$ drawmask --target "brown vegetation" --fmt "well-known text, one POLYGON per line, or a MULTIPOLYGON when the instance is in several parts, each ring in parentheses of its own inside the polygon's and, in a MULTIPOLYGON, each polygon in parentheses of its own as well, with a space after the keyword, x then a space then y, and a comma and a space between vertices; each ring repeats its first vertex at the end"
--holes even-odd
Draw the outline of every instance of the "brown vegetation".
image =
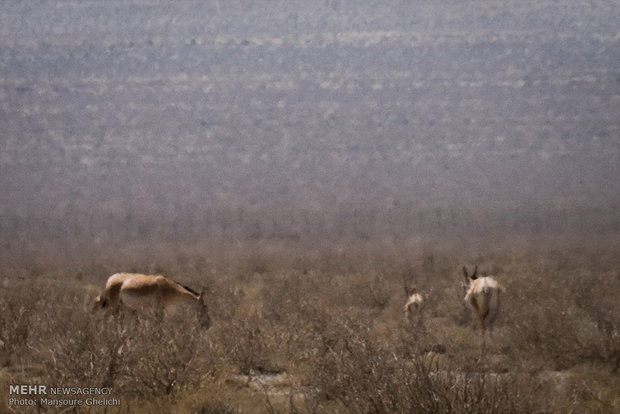
MULTIPOLYGON (((620 321, 620 303, 615 294, 620 291, 620 256, 614 250, 522 252, 516 249, 475 255, 451 252, 418 253, 398 248, 294 251, 260 246, 219 255, 190 254, 168 257, 161 255, 158 263, 127 261, 119 256, 114 264, 66 264, 2 270, 0 302, 0 397, 5 405, 8 399, 8 384, 45 384, 63 386, 110 387, 123 404, 106 412, 137 413, 232 413, 243 412, 292 413, 397 413, 422 412, 453 413, 612 412, 620 410, 620 321), (105 318, 89 313, 89 306, 108 276, 123 266, 126 271, 158 272, 197 287, 206 287, 213 327, 205 332, 194 320, 177 314, 162 321, 125 312, 118 318, 105 318), (473 262, 479 262, 481 271, 493 273, 506 289, 486 354, 480 358, 476 328, 463 300, 461 266, 473 262), (413 269, 418 289, 425 294, 425 329, 414 329, 402 316, 402 277, 413 269)), ((104 407, 94 407, 88 412, 104 412, 104 407)))

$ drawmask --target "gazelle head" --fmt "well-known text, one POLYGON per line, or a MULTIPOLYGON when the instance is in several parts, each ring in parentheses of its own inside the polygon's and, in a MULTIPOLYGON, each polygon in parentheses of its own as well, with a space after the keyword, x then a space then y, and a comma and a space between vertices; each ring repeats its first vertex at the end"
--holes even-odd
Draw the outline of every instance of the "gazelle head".
POLYGON ((408 297, 412 296, 412 295, 417 293, 417 285, 414 283, 410 285, 407 285, 406 281, 404 281, 404 287, 405 295, 408 297))
POLYGON ((103 298, 100 294, 94 299, 91 311, 95 312, 102 309, 106 309, 108 304, 108 302, 104 296, 103 298))
POLYGON ((478 266, 476 265, 472 274, 470 275, 468 274, 468 270, 465 265, 464 267, 463 265, 463 269, 464 277, 468 280, 476 280, 478 277, 478 266))
POLYGON ((407 268, 409 269, 402 273, 403 286, 405 291, 406 296, 409 297, 417 292, 417 287, 415 281, 415 273, 413 268, 407 268))
POLYGON ((463 266, 463 273, 465 280, 465 284, 464 282, 463 287, 466 293, 470 288, 472 284, 472 282, 478 279, 478 266, 476 265, 472 274, 470 276, 466 266, 463 266))

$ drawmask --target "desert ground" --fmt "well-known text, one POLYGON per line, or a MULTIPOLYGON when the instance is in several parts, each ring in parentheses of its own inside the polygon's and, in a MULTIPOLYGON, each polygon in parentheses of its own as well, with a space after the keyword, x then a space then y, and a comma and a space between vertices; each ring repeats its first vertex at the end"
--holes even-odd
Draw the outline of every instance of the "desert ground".
MULTIPOLYGON (((492 249, 433 250, 426 246, 351 243, 348 247, 293 248, 284 244, 189 248, 182 254, 163 247, 157 261, 147 261, 129 248, 107 264, 92 262, 71 268, 58 263, 25 267, 2 279, 0 338, 4 341, 1 349, 0 392, 6 405, 10 384, 44 384, 68 387, 110 387, 120 406, 88 408, 86 412, 155 413, 183 412, 192 413, 297 413, 494 412, 512 413, 555 412, 610 413, 620 409, 620 329, 617 316, 620 308, 616 295, 620 288, 619 255, 615 248, 582 249, 519 245, 492 249), (160 320, 147 313, 135 315, 123 308, 117 318, 91 312, 93 298, 100 293, 108 276, 120 269, 167 276, 195 288, 207 288, 208 304, 213 326, 203 331, 191 313, 176 312, 160 320), (483 333, 464 301, 462 266, 477 264, 482 275, 494 275, 502 287, 500 312, 492 331, 483 333), (404 282, 415 283, 425 299, 417 321, 404 317, 404 282)), ((9 408, 9 412, 85 412, 73 407, 9 408)))

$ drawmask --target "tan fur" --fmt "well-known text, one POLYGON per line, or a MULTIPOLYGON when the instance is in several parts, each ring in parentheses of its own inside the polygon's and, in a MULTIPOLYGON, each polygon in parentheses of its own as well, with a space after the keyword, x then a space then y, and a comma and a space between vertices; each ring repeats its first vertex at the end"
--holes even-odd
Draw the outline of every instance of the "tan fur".
POLYGON ((422 305, 424 300, 421 294, 417 293, 417 289, 414 284, 411 288, 407 287, 407 283, 405 281, 404 285, 405 291, 407 297, 407 301, 403 308, 403 311, 406 318, 421 327, 423 323, 422 316, 422 305))
POLYGON ((409 296, 407 301, 404 307, 404 312, 408 315, 409 315, 416 312, 420 310, 421 307, 423 302, 423 296, 417 293, 414 293, 409 296))
POLYGON ((117 313, 121 303, 131 309, 138 311, 145 311, 152 310, 159 312, 174 307, 185 307, 194 308, 202 322, 203 326, 208 328, 210 321, 206 306, 203 301, 203 295, 199 295, 185 287, 160 275, 155 276, 139 274, 119 273, 109 277, 104 292, 95 298, 93 310, 105 309, 107 314, 117 313))
POLYGON ((103 293, 95 298, 94 303, 93 310, 101 309, 105 309, 107 314, 115 313, 118 309, 120 302, 120 290, 123 282, 127 279, 135 275, 136 274, 124 273, 118 273, 109 277, 106 283, 105 289, 103 293))
POLYGON ((475 270, 473 275, 469 276, 465 267, 463 267, 464 275, 467 281, 465 301, 475 312, 480 322, 483 329, 492 328, 492 325, 496 318, 500 307, 500 293, 503 289, 494 278, 489 276, 483 277, 476 277, 477 272, 475 270))

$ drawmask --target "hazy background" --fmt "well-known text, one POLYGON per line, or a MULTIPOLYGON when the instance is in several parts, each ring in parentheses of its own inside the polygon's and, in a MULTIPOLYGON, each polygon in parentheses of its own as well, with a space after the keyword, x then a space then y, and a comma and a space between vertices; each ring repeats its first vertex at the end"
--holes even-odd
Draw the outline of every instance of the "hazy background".
POLYGON ((308 1, 41 1, 2 1, 0 7, 0 248, 5 258, 50 249, 108 246, 120 249, 125 242, 239 242, 247 240, 281 240, 294 243, 420 239, 462 241, 466 238, 541 237, 590 243, 620 233, 620 4, 616 1, 308 1))

